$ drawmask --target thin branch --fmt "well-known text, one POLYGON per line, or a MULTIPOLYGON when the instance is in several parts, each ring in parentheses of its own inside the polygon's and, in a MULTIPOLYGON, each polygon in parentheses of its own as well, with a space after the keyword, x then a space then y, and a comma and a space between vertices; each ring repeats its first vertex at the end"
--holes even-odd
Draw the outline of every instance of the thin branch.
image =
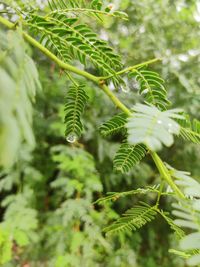
MULTIPOLYGON (((22 32, 23 36, 25 39, 27 41, 32 45, 37 48, 42 52, 49 58, 57 64, 61 69, 65 70, 70 71, 86 78, 98 84, 101 79, 102 78, 93 75, 83 70, 81 70, 69 64, 64 62, 57 57, 51 52, 28 34, 24 32, 22 32)), ((0 23, 1 23, 10 29, 13 29, 17 26, 4 18, 0 16, 0 23)))
POLYGON ((70 12, 75 13, 81 12, 86 13, 92 13, 96 14, 103 15, 111 17, 118 17, 124 20, 128 20, 128 15, 126 18, 126 13, 120 13, 119 14, 114 12, 113 13, 100 10, 98 10, 87 8, 70 8, 66 9, 60 9, 59 11, 59 9, 52 11, 44 17, 48 17, 53 14, 57 13, 62 14, 62 13, 66 13, 70 12), (120 14, 121 14, 125 16, 120 16, 120 14))
POLYGON ((185 197, 184 195, 177 186, 172 179, 172 178, 169 172, 165 166, 163 162, 160 158, 156 152, 150 151, 149 152, 155 163, 157 168, 158 169, 160 173, 162 178, 166 180, 167 182, 171 187, 178 197, 182 198, 183 200, 185 197))
MULTIPOLYGON (((152 64, 158 61, 160 61, 163 59, 161 58, 155 58, 150 60, 149 60, 145 62, 132 66, 126 68, 120 71, 116 72, 115 76, 116 75, 121 75, 128 72, 133 71, 131 72, 137 71, 137 69, 147 65, 152 64)), ((114 76, 115 75, 111 75, 103 77, 102 76, 102 80, 106 80, 114 76)))

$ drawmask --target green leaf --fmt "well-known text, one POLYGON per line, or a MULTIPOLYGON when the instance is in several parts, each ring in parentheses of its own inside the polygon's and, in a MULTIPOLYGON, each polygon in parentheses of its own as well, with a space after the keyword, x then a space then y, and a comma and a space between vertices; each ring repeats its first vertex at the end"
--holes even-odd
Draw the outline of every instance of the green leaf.
POLYGON ((120 198, 125 197, 131 195, 143 194, 147 194, 149 192, 157 193, 159 192, 158 188, 159 186, 157 185, 152 187, 139 188, 135 190, 132 190, 124 192, 108 192, 107 195, 109 196, 103 197, 101 198, 96 201, 95 204, 104 204, 106 202, 111 201, 115 201, 119 199, 120 198))
POLYGON ((185 235, 184 231, 174 223, 173 219, 171 219, 168 215, 168 213, 161 210, 159 212, 162 217, 163 217, 170 227, 175 233, 178 238, 179 239, 183 238, 185 235))
POLYGON ((12 256, 12 241, 10 237, 9 231, 5 229, 1 224, 0 227, 0 265, 2 265, 6 263, 11 260, 12 256))
POLYGON ((190 141, 197 144, 200 144, 200 121, 199 121, 196 119, 191 120, 189 116, 190 115, 184 114, 184 118, 182 120, 178 120, 179 125, 180 123, 181 128, 179 136, 183 138, 185 140, 190 141))
POLYGON ((106 136, 112 135, 124 130, 125 130, 125 126, 127 119, 128 116, 124 113, 120 113, 111 118, 110 120, 102 124, 99 129, 101 134, 105 137, 106 136))
POLYGON ((115 73, 122 68, 121 57, 115 53, 113 49, 104 41, 98 38, 96 34, 90 27, 85 24, 77 24, 78 18, 68 18, 65 13, 57 12, 59 13, 53 13, 47 17, 44 17, 33 14, 28 14, 30 15, 26 18, 28 24, 33 31, 41 36, 40 42, 62 60, 67 62, 74 58, 79 60, 83 64, 88 66, 88 62, 89 63, 99 70, 100 74, 104 76, 111 76, 111 79, 115 85, 123 82, 121 78, 115 73))
POLYGON ((133 108, 133 114, 128 120, 127 126, 128 130, 128 140, 129 144, 134 145, 142 143, 146 145, 150 149, 153 151, 161 149, 162 145, 163 144, 169 147, 173 144, 174 141, 173 134, 179 134, 180 130, 180 125, 173 119, 180 119, 183 117, 179 113, 182 111, 179 109, 174 109, 165 111, 161 111, 154 106, 149 106, 141 104, 136 104, 133 108))
POLYGON ((65 134, 68 142, 73 142, 78 138, 79 138, 83 130, 83 126, 81 120, 81 116, 83 112, 88 99, 88 97, 84 89, 84 85, 79 85, 75 86, 71 86, 68 92, 67 92, 65 108, 65 119, 66 129, 65 134))
POLYGON ((140 90, 139 89, 140 94, 145 96, 145 100, 149 103, 152 104, 158 108, 162 110, 166 110, 166 107, 169 106, 170 102, 167 98, 167 94, 166 90, 164 86, 164 80, 160 77, 158 73, 151 71, 142 69, 138 69, 129 74, 130 77, 134 76, 136 80, 139 84, 140 90))
MULTIPOLYGON (((170 173, 170 175, 176 179, 175 182, 178 186, 182 187, 183 190, 186 196, 194 198, 199 198, 200 196, 200 185, 197 180, 193 179, 190 174, 189 172, 181 171, 175 169, 170 166, 171 165, 166 164, 167 167, 170 173)), ((195 202, 199 203, 199 201, 195 199, 194 199, 193 203, 195 207, 195 202)))
POLYGON ((146 150, 145 146, 141 144, 135 145, 130 145, 127 143, 123 143, 120 147, 115 156, 114 161, 114 169, 115 169, 122 172, 123 173, 129 172, 130 170, 144 158, 146 154, 146 150))
POLYGON ((1 146, 0 155, 0 166, 7 168, 11 167, 16 160, 18 155, 20 145, 24 142, 30 146, 30 148, 34 148, 35 142, 34 135, 32 129, 32 103, 35 97, 36 89, 40 87, 38 73, 35 65, 31 58, 26 53, 26 47, 20 32, 9 31, 5 32, 0 31, 0 36, 1 40, 0 45, 0 78, 1 82, 0 99, 0 148, 1 146))
POLYGON ((156 214, 157 214, 156 207, 156 206, 151 207, 145 203, 141 203, 140 207, 137 205, 130 209, 125 212, 121 218, 120 218, 115 222, 111 225, 105 228, 104 229, 105 232, 110 234, 113 233, 128 231, 135 231, 154 219, 156 214))

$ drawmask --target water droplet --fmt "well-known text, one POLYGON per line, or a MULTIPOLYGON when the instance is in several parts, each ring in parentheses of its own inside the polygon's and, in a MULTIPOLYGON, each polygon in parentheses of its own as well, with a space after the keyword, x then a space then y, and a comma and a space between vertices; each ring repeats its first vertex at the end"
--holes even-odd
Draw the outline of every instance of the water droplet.
POLYGON ((149 90, 147 89, 146 89, 142 91, 141 94, 141 95, 146 94, 147 94, 149 90))
POLYGON ((77 139, 77 137, 75 133, 70 133, 66 138, 67 142, 72 143, 74 143, 77 139))
POLYGON ((162 121, 161 120, 157 120, 158 125, 159 124, 162 124, 162 121))
POLYGON ((128 87, 126 85, 122 85, 121 88, 122 91, 126 93, 128 93, 130 91, 128 87))
POLYGON ((173 126, 172 125, 171 123, 168 123, 168 126, 169 128, 173 126))

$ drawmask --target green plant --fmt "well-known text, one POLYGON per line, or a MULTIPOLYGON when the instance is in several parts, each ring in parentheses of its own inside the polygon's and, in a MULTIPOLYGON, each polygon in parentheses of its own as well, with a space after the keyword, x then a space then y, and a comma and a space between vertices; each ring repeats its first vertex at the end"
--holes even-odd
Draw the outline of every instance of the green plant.
MULTIPOLYGON (((171 172, 158 155, 156 151, 161 149, 162 145, 171 146, 174 141, 173 135, 177 135, 198 144, 200 136, 199 123, 196 119, 194 124, 190 124, 184 117, 182 110, 176 109, 168 109, 169 101, 163 84, 164 82, 157 73, 148 70, 144 67, 162 59, 156 58, 124 69, 120 58, 106 42, 99 39, 93 29, 79 19, 78 13, 86 13, 99 21, 104 16, 110 16, 126 18, 125 14, 118 12, 112 13, 111 6, 104 6, 101 1, 93 0, 89 7, 83 0, 81 5, 76 1, 69 1, 69 5, 62 1, 54 1, 50 2, 51 11, 46 14, 42 14, 33 8, 32 10, 15 8, 16 14, 25 14, 25 19, 21 15, 19 20, 14 23, 0 16, 0 22, 12 32, 18 29, 18 35, 40 51, 59 66, 73 84, 66 96, 65 117, 67 141, 75 143, 83 130, 83 125, 80 119, 86 104, 87 96, 85 89, 76 76, 72 77, 71 74, 76 74, 92 82, 94 86, 100 89, 109 97, 116 107, 123 112, 116 115, 100 127, 100 132, 105 136, 118 133, 121 129, 124 140, 114 159, 115 168, 123 172, 128 172, 148 154, 151 156, 160 174, 162 181, 160 187, 149 190, 141 189, 142 194, 152 192, 157 195, 155 205, 144 204, 132 208, 125 213, 123 217, 105 229, 109 232, 114 232, 120 230, 135 230, 140 228, 160 214, 180 237, 180 230, 174 225, 172 220, 159 207, 160 197, 170 195, 181 201, 187 200, 187 194, 179 188, 179 184, 175 183, 171 172), (109 87, 110 82, 117 89, 126 85, 125 76, 134 77, 138 83, 140 95, 145 97, 145 104, 136 104, 133 108, 125 106, 109 87), (68 63, 77 59, 87 70, 80 69, 68 63), (174 192, 169 193, 164 190, 167 183, 174 192), (29 35, 29 31, 36 37, 34 38, 29 35), (87 68, 93 68, 90 73, 87 68), (38 36, 41 41, 36 41, 38 36)), ((75 184, 75 188, 79 192, 82 184, 75 184)), ((119 194, 111 197, 113 199, 118 198, 119 194)), ((68 262, 69 258, 64 258, 64 263, 68 262)), ((82 237, 78 236, 79 243, 82 237)), ((6 167, 4 161, 2 166, 6 167)), ((6 48, 2 48, 4 53, 6 48)), ((135 194, 136 190, 131 192, 135 194)))

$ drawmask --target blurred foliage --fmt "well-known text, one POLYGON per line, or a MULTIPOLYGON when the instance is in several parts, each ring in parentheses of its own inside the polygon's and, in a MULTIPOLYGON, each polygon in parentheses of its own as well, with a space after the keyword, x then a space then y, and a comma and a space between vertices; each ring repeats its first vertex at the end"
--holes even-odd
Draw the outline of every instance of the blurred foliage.
MULTIPOLYGON (((5 141, 0 137, 1 150, 0 155, 8 153, 13 156, 17 153, 19 158, 10 169, 1 169, 0 178, 1 219, 0 228, 0 264, 5 267, 68 267, 84 266, 154 267, 159 266, 168 267, 187 266, 184 260, 168 253, 168 249, 178 246, 169 228, 160 217, 146 226, 136 233, 105 237, 101 230, 139 200, 146 201, 147 195, 126 197, 117 202, 112 202, 102 207, 93 203, 108 191, 125 191, 148 185, 152 186, 159 182, 157 171, 148 157, 126 174, 113 171, 112 160, 123 137, 118 133, 112 138, 102 139, 98 131, 100 124, 115 114, 115 108, 112 108, 106 96, 89 82, 85 85, 89 99, 86 105, 83 121, 85 126, 84 135, 78 143, 68 144, 65 139, 64 111, 65 97, 70 85, 65 76, 57 67, 38 52, 29 50, 36 62, 43 91, 38 92, 34 106, 33 126, 36 143, 35 150, 27 139, 21 126, 15 131, 10 129, 20 122, 16 117, 15 107, 23 108, 23 103, 9 100, 2 94, 10 91, 14 96, 16 87, 4 87, 5 79, 1 78, 0 99, 0 135, 10 127, 8 137, 10 151, 3 152, 5 141)), ((199 25, 200 17, 200 5, 199 1, 143 0, 137 1, 125 0, 112 2, 129 15, 129 21, 123 21, 107 18, 98 24, 91 23, 100 34, 101 38, 108 40, 123 56, 123 61, 130 65, 156 57, 163 57, 163 61, 152 66, 167 82, 166 86, 173 106, 184 108, 193 116, 199 117, 200 105, 199 90, 200 80, 198 72, 200 65, 200 51, 199 47, 200 35, 199 25), (107 29, 102 29, 102 22, 107 29)), ((200 171, 199 165, 200 155, 196 145, 185 143, 181 140, 170 148, 162 150, 162 157, 178 169, 190 170, 198 180, 200 171)), ((128 93, 121 90, 117 93, 124 102, 132 107, 140 98, 135 80, 130 77, 126 82, 131 89, 128 93)), ((171 211, 171 201, 161 200, 161 207, 171 211)), ((19 87, 24 90, 26 99, 25 104, 31 109, 27 87, 19 87)), ((149 204, 156 200, 154 194, 148 194, 149 204)), ((24 51, 21 45, 17 50, 23 58, 24 51)), ((9 77, 12 83, 19 74, 9 77)), ((26 125, 26 129, 30 128, 28 120, 26 125)), ((1 57, 0 62, 0 72, 2 61, 1 57)), ((30 66, 26 70, 30 73, 30 66)))

